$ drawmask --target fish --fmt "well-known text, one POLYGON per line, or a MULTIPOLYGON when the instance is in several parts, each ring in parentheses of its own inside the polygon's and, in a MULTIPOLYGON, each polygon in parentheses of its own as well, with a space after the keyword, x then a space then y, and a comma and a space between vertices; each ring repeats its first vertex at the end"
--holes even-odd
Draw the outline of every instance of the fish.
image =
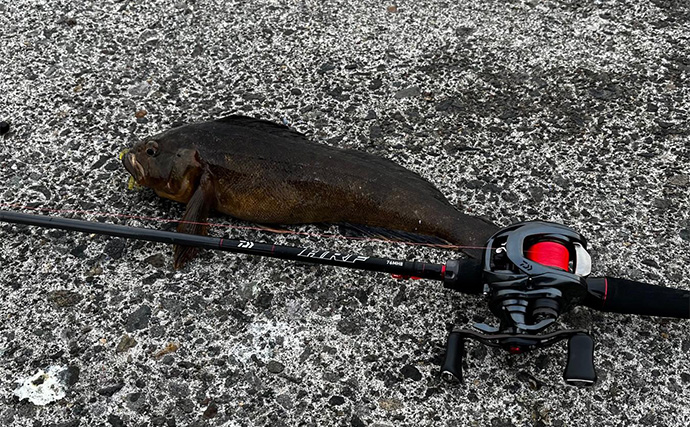
MULTIPOLYGON (((325 223, 350 225, 364 233, 369 232, 385 237, 402 236, 428 242, 435 239, 454 245, 469 247, 461 250, 472 258, 482 259, 480 249, 499 228, 487 220, 461 212, 431 183, 416 173, 388 159, 358 150, 340 148, 313 141, 303 134, 284 125, 261 119, 237 115, 232 115, 214 120, 178 126, 139 141, 121 157, 124 167, 139 185, 151 188, 158 196, 186 204, 184 215, 177 228, 178 232, 207 235, 207 217, 212 212, 220 212, 241 220, 261 224, 279 224, 283 225, 325 223)), ((172 265, 179 270, 196 255, 196 248, 175 246, 172 265)))

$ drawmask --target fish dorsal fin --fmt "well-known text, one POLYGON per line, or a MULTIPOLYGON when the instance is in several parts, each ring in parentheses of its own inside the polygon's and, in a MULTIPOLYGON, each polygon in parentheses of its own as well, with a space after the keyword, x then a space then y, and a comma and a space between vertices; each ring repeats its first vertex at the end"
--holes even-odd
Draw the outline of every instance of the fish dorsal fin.
POLYGON ((284 136, 288 136, 304 138, 307 137, 305 135, 284 125, 261 119, 238 115, 232 115, 214 120, 220 123, 225 123, 250 129, 254 129, 273 134, 284 136))

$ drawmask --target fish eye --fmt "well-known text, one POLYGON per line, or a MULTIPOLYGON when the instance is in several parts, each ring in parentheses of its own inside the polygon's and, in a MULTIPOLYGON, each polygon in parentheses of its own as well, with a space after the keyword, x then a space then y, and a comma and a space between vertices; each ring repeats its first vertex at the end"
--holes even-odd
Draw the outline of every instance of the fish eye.
POLYGON ((147 144, 146 154, 150 156, 154 156, 157 154, 158 150, 158 146, 157 142, 153 141, 149 141, 147 144))

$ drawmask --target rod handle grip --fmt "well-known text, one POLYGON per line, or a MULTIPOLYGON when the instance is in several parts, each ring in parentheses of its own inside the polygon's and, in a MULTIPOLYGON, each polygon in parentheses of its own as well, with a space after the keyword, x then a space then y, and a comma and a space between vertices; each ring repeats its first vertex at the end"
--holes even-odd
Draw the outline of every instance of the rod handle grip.
POLYGON ((627 314, 680 318, 686 319, 690 318, 690 291, 674 288, 654 285, 630 280, 607 277, 601 278, 590 278, 586 280, 589 293, 583 305, 603 311, 627 314))

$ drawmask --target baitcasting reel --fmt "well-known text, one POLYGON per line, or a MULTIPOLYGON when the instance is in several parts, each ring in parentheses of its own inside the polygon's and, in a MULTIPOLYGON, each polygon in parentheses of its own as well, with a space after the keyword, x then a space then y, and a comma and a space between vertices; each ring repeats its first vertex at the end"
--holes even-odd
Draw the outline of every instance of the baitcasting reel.
POLYGON ((589 294, 586 278, 591 271, 591 260, 585 239, 578 233, 563 225, 545 222, 534 221, 512 225, 499 231, 489 239, 483 258, 483 293, 487 296, 490 309, 500 322, 498 327, 482 323, 474 324, 475 330, 454 328, 449 336, 445 361, 442 368, 442 375, 449 380, 462 380, 462 356, 465 339, 474 339, 486 345, 503 348, 513 354, 520 354, 536 348, 548 346, 563 339, 568 339, 568 362, 563 376, 567 383, 575 385, 593 385, 596 380, 593 359, 594 342, 586 330, 560 330, 548 333, 541 332, 553 325, 560 314, 581 303, 589 294))

